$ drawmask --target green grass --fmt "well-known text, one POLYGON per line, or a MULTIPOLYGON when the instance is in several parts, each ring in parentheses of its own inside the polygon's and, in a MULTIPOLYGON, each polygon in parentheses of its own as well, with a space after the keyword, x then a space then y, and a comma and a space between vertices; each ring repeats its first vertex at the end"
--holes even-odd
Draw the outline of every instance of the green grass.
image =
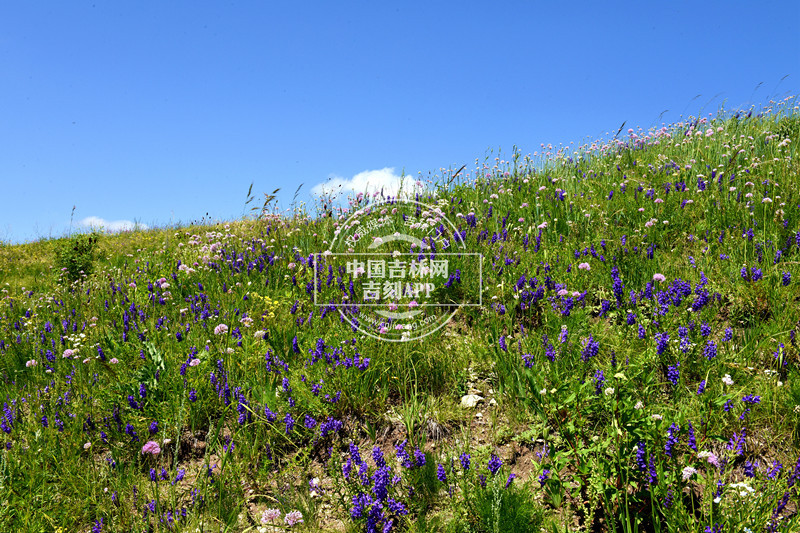
MULTIPOLYGON (((800 374, 796 334, 800 321, 800 162, 800 120, 795 99, 774 103, 760 115, 728 112, 567 150, 479 162, 469 171, 434 176, 419 201, 440 208, 464 235, 467 250, 483 254, 483 307, 462 308, 445 328, 418 341, 388 344, 354 331, 336 311, 314 306, 306 287, 315 277, 307 257, 325 250, 349 211, 314 217, 302 205, 293 215, 98 236, 91 254, 74 246, 87 236, 0 247, 0 400, 3 404, 0 462, 0 531, 257 531, 261 530, 360 531, 391 526, 395 531, 697 531, 792 531, 798 527, 795 479, 800 472, 800 374), (484 398, 476 408, 460 408, 461 397, 474 392, 484 398), (283 517, 299 510, 305 522, 289 527, 283 517), (261 524, 265 509, 281 511, 277 522, 261 524), (148 440, 160 444, 156 456, 141 452, 148 440), (486 466, 493 454, 503 463, 495 475, 486 466)), ((476 296, 478 268, 464 260, 451 297, 476 296)))

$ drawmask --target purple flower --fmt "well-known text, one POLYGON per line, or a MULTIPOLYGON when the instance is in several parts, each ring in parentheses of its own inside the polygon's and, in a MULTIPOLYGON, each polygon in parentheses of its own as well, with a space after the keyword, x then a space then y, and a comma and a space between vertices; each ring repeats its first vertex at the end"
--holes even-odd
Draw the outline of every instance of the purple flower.
POLYGON ((337 433, 342 430, 343 425, 341 421, 330 417, 320 425, 320 435, 323 439, 330 433, 337 433))
POLYGON ((512 473, 508 476, 505 486, 506 490, 511 484, 516 477, 517 477, 516 474, 512 473))
POLYGON ((706 380, 702 380, 698 386, 697 395, 702 395, 705 391, 706 384, 706 380))
POLYGON ((545 468, 542 473, 538 478, 539 484, 540 482, 540 487, 544 487, 544 486, 546 482, 549 478, 551 471, 550 469, 545 468))
POLYGON ((595 390, 597 395, 601 394, 603 386, 605 382, 604 374, 602 370, 597 370, 594 376, 595 382, 595 390))
POLYGON ((790 285, 791 281, 791 274, 788 272, 783 272, 782 277, 782 286, 786 286, 790 285))
POLYGON ((673 386, 677 386, 680 377, 680 373, 679 369, 680 365, 680 362, 678 362, 674 365, 669 365, 667 372, 667 379, 671 382, 673 386))
POLYGON ((636 448, 636 455, 635 459, 637 464, 638 469, 641 471, 645 471, 647 467, 646 462, 646 448, 644 442, 639 442, 636 448))
POLYGON ((794 486, 798 478, 800 478, 800 456, 796 462, 795 467, 793 471, 789 476, 787 480, 787 487, 790 488, 794 486))
MULTIPOLYGON (((373 485, 373 491, 375 495, 380 501, 384 501, 388 494, 389 487, 391 483, 391 470, 386 466, 379 468, 374 472, 372 477, 373 485)), ((360 468, 366 469, 366 464, 362 464, 360 468)))
POLYGON ((668 433, 665 446, 665 454, 671 458, 672 458, 672 453, 674 446, 678 444, 679 442, 677 435, 680 430, 679 426, 673 423, 668 430, 668 433))
POLYGON ((650 485, 658 483, 658 478, 657 471, 654 464, 654 459, 651 453, 649 459, 648 466, 649 472, 649 476, 648 481, 650 485))
POLYGON ((470 468, 470 460, 471 458, 470 454, 466 453, 462 453, 460 457, 460 460, 462 468, 464 472, 468 472, 470 468))
POLYGON ((695 440, 694 433, 694 427, 690 421, 689 423, 689 448, 694 449, 692 450, 697 451, 697 441, 695 440))
POLYGON ((710 361, 717 356, 717 347, 715 342, 711 340, 708 340, 703 350, 703 355, 710 361))
POLYGON ((349 479, 350 474, 352 470, 353 462, 351 457, 348 457, 346 462, 342 465, 342 470, 343 476, 346 480, 349 479))
POLYGON ((785 508, 788 503, 790 495, 788 490, 779 501, 777 506, 773 511, 770 521, 767 527, 767 532, 776 532, 778 529, 778 525, 777 518, 785 508))
POLYGON ((418 448, 414 450, 414 455, 415 461, 418 467, 421 467, 425 465, 426 461, 426 457, 424 453, 419 449, 418 448))
POLYGON ((290 413, 287 413, 284 419, 285 426, 287 434, 291 432, 294 427, 295 423, 295 421, 291 415, 290 413))
POLYGON ((599 353, 599 343, 593 339, 592 334, 586 339, 584 341, 584 348, 582 351, 582 355, 581 357, 583 361, 587 361, 591 358, 595 356, 599 353))
POLYGON ((776 360, 782 360, 783 362, 783 366, 787 366, 786 365, 788 361, 784 359, 783 360, 784 349, 785 347, 783 343, 780 343, 778 348, 773 354, 773 355, 776 360))
POLYGON ((672 505, 674 497, 674 495, 672 487, 670 487, 667 492, 667 494, 663 500, 663 504, 665 508, 669 509, 672 505))
POLYGON ((783 466, 779 461, 774 461, 772 467, 768 473, 767 472, 767 477, 772 480, 774 480, 781 470, 782 470, 783 466))
POLYGON ((411 469, 412 467, 411 461, 408 453, 406 449, 407 441, 406 439, 396 446, 395 444, 396 456, 397 459, 403 467, 411 469))
POLYGON ((736 455, 738 456, 742 455, 743 451, 746 441, 746 429, 742 428, 741 432, 739 433, 734 432, 733 436, 732 436, 727 445, 727 450, 734 450, 736 455))
POLYGON ((548 343, 545 352, 546 357, 552 362, 554 362, 556 358, 556 352, 554 347, 552 343, 548 343))
POLYGON ((444 466, 441 463, 437 465, 437 477, 440 482, 445 483, 447 482, 446 474, 444 466))
POLYGON ((487 466, 488 469, 493 476, 496 475, 499 470, 502 466, 502 460, 494 454, 492 454, 488 463, 487 466))
POLYGON ((382 451, 378 446, 374 446, 372 452, 373 459, 375 463, 378 468, 382 468, 386 466, 384 455, 382 451))
POLYGON ((669 335, 666 331, 656 335, 657 345, 657 354, 660 355, 664 353, 668 347, 669 335))

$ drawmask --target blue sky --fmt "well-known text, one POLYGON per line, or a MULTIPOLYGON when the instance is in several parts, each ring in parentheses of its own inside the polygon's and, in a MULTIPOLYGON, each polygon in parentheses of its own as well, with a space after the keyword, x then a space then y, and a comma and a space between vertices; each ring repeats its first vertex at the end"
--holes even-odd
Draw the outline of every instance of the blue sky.
POLYGON ((769 2, 516 2, 150 2, 6 1, 0 10, 0 240, 16 242, 61 236, 95 222, 113 228, 136 222, 150 226, 242 218, 248 185, 259 195, 280 187, 279 204, 286 209, 301 182, 299 200, 310 201, 313 187, 330 179, 346 184, 436 172, 442 167, 470 166, 493 150, 508 154, 516 144, 524 154, 540 150, 540 143, 577 143, 615 131, 621 123, 645 129, 689 115, 741 108, 796 94, 800 85, 800 46, 795 35, 800 9, 797 1, 769 2))

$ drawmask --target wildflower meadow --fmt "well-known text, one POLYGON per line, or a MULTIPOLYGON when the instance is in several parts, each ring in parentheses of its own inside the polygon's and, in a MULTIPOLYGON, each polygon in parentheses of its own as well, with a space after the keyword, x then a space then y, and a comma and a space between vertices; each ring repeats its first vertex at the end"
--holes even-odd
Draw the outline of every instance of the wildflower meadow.
MULTIPOLYGON (((800 477, 800 115, 796 97, 753 110, 725 111, 647 130, 631 129, 575 147, 542 146, 539 153, 494 153, 467 166, 408 179, 407 195, 359 194, 342 203, 324 197, 280 215, 264 209, 240 220, 106 234, 95 232, 18 245, 0 243, 0 531, 93 532, 361 532, 799 532, 800 477), (417 214, 441 239, 422 239, 419 248, 396 240, 396 251, 432 260, 443 255, 442 239, 474 255, 455 256, 440 296, 453 316, 429 335, 389 342, 369 333, 354 301, 356 276, 325 253, 356 212, 399 205, 408 198, 424 206, 417 214)), ((390 331, 394 322, 389 318, 374 331, 390 331)))

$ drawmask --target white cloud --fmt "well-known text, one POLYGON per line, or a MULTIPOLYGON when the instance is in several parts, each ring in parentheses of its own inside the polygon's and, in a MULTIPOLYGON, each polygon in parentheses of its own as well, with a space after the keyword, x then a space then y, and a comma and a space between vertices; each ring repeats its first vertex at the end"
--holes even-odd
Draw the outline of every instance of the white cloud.
POLYGON ((136 223, 126 220, 108 221, 99 217, 91 216, 81 220, 79 224, 85 227, 98 230, 104 230, 108 232, 129 231, 135 229, 148 229, 148 226, 140 223, 136 223))
POLYGON ((384 196, 398 196, 402 190, 402 196, 411 195, 424 189, 424 184, 409 176, 402 176, 395 174, 394 169, 388 167, 378 170, 369 170, 361 172, 349 179, 334 175, 330 176, 326 182, 315 185, 312 189, 312 193, 316 195, 333 195, 339 197, 354 193, 372 193, 382 191, 384 196))

